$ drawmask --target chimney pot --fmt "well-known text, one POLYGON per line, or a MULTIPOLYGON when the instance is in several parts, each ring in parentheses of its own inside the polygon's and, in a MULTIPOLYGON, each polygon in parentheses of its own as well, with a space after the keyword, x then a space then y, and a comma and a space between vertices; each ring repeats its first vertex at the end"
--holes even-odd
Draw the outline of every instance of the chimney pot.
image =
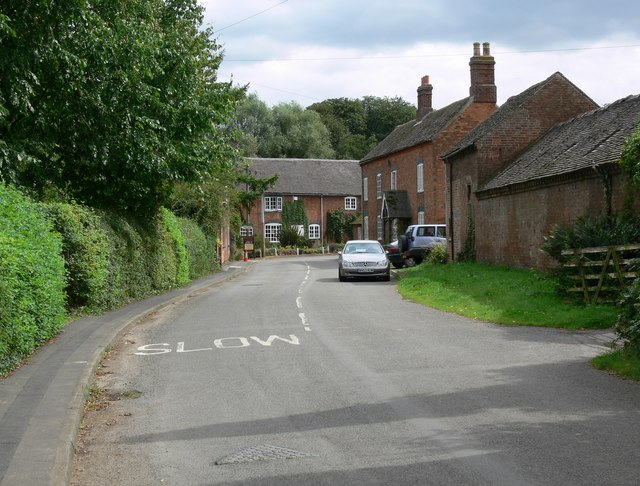
POLYGON ((417 91, 418 95, 417 100, 418 109, 417 107, 416 117, 418 120, 423 118, 427 114, 433 111, 432 104, 432 96, 433 86, 429 82, 429 77, 430 76, 426 75, 421 78, 421 84, 418 88, 417 91))
POLYGON ((469 94, 473 97, 475 103, 490 103, 495 104, 497 100, 497 89, 495 83, 495 70, 494 72, 495 61, 493 57, 490 53, 490 43, 487 42, 483 43, 483 53, 481 57, 480 52, 480 43, 476 42, 474 45, 474 55, 469 61, 470 68, 471 82, 469 94))

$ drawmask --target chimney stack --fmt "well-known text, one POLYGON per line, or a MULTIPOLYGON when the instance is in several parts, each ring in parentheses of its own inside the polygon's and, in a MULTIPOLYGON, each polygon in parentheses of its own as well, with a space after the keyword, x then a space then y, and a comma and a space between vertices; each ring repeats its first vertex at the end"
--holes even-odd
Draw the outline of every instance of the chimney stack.
POLYGON ((433 111, 432 104, 432 96, 433 86, 429 82, 429 75, 424 75, 421 80, 421 84, 417 90, 418 95, 417 98, 417 103, 418 107, 416 117, 419 120, 427 114, 433 111))
POLYGON ((495 61, 493 57, 490 53, 490 44, 486 41, 482 46, 482 55, 480 51, 480 42, 475 42, 473 46, 473 56, 469 61, 471 79, 470 94, 473 98, 473 101, 477 103, 497 103, 497 88, 495 84, 495 61))

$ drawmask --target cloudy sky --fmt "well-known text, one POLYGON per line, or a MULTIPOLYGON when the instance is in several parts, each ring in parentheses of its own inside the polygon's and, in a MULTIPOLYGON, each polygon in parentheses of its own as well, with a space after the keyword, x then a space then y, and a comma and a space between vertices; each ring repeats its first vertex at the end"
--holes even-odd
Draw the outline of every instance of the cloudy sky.
POLYGON ((439 108, 467 96, 469 88, 469 62, 475 42, 490 42, 495 62, 498 104, 559 70, 601 106, 631 94, 640 94, 640 11, 636 0, 542 0, 522 2, 507 0, 200 0, 205 7, 205 24, 212 27, 217 41, 224 47, 224 60, 217 79, 246 85, 269 105, 292 100, 304 106, 330 98, 391 97, 399 96, 414 104, 421 77, 428 74, 433 88, 433 107, 439 108))

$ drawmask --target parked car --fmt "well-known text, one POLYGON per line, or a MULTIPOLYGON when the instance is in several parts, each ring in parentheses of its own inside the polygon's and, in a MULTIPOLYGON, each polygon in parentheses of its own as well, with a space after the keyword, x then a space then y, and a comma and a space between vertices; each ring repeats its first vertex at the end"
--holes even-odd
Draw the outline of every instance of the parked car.
POLYGON ((392 242, 383 246, 387 254, 387 256, 391 264, 396 268, 402 268, 406 266, 410 263, 405 255, 400 252, 398 240, 392 242))
POLYGON ((411 258, 417 264, 421 263, 434 245, 446 242, 446 225, 442 224, 424 224, 420 225, 410 225, 403 235, 399 236, 398 245, 400 253, 406 258, 411 258))
POLYGON ((342 250, 338 255, 338 278, 342 282, 348 278, 363 277, 379 277, 383 280, 390 281, 390 263, 386 253, 382 245, 377 240, 350 240, 345 245, 342 250))

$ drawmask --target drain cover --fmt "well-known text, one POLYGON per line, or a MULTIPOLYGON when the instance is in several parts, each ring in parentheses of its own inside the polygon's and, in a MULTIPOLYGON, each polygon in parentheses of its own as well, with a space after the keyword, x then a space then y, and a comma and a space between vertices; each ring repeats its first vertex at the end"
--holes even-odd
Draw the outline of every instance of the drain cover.
POLYGON ((225 457, 215 462, 216 465, 233 464, 255 461, 261 461, 277 459, 288 459, 312 457, 314 455, 306 453, 282 447, 263 444, 245 448, 235 453, 225 457))

